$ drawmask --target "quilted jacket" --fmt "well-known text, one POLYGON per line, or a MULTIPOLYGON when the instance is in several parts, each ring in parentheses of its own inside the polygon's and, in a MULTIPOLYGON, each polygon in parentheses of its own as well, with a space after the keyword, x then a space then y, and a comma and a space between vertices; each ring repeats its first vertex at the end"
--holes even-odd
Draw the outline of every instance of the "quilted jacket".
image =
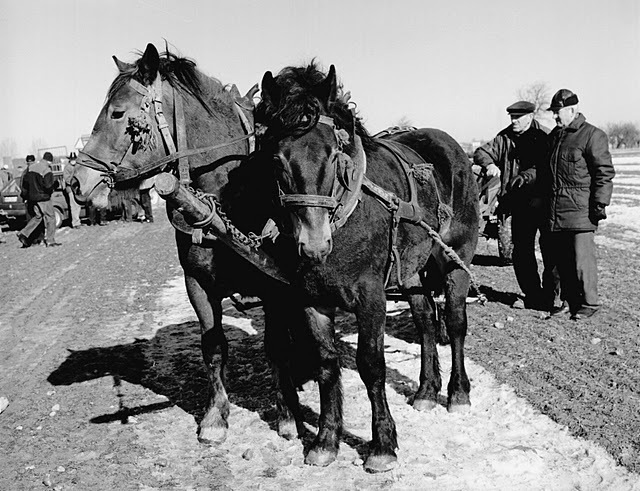
POLYGON ((604 131, 588 123, 582 114, 578 113, 577 117, 566 128, 556 127, 550 134, 549 158, 538 168, 537 176, 539 186, 545 198, 548 228, 552 231, 572 230, 581 231, 594 231, 597 227, 597 223, 593 223, 589 218, 590 207, 597 203, 609 206, 611 198, 615 173, 608 147, 608 138, 604 131))
POLYGON ((501 172, 501 184, 500 195, 513 194, 510 198, 524 205, 528 203, 534 193, 533 184, 536 180, 536 167, 545 160, 548 147, 548 135, 538 121, 533 120, 530 128, 521 135, 514 134, 510 126, 499 132, 497 136, 474 151, 473 163, 486 169, 491 163, 498 166, 501 172), (509 183, 516 175, 522 175, 525 179, 526 184, 521 188, 509 193, 507 187, 509 183))

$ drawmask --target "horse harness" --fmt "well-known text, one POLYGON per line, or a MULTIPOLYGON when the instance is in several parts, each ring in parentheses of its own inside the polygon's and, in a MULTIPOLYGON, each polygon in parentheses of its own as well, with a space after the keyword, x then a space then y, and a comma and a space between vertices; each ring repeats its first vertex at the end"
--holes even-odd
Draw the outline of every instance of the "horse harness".
MULTIPOLYGON (((415 150, 401 143, 376 138, 376 142, 390 152, 399 164, 406 178, 409 189, 409 200, 405 201, 373 182, 365 175, 367 162, 360 137, 354 134, 355 155, 352 157, 344 152, 344 147, 349 141, 350 135, 343 129, 338 129, 331 117, 321 115, 317 123, 328 125, 333 129, 337 143, 337 147, 332 158, 336 160, 334 182, 332 187, 331 196, 315 195, 285 194, 279 189, 281 206, 299 206, 322 207, 329 209, 332 232, 344 225, 348 218, 352 214, 361 198, 362 189, 375 198, 392 214, 389 257, 389 265, 385 276, 385 288, 388 284, 394 265, 396 270, 397 285, 402 286, 400 254, 397 244, 397 236, 400 223, 404 221, 426 228, 432 238, 437 235, 439 244, 446 246, 437 232, 423 220, 423 211, 418 202, 416 183, 425 184, 429 179, 433 179, 433 164, 426 162, 415 150)), ((434 181, 438 204, 439 230, 447 227, 451 217, 451 212, 444 211, 448 208, 441 200, 436 183, 434 181)))

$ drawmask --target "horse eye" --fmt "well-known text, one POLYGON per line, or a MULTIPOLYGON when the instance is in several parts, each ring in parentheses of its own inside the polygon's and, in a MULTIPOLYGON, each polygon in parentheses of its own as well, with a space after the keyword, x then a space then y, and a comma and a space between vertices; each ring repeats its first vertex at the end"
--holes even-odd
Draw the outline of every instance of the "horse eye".
POLYGON ((111 119, 121 119, 124 115, 125 112, 123 111, 113 111, 111 115, 111 119))

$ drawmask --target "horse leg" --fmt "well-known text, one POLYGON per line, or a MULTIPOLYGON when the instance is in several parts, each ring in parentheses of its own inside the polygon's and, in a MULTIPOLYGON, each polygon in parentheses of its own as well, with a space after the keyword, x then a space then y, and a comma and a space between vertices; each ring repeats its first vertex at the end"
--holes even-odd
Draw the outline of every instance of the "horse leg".
POLYGON ((205 414, 199 425, 198 436, 199 441, 206 444, 218 444, 223 442, 226 438, 228 427, 229 403, 224 382, 224 372, 228 357, 228 344, 222 326, 222 318, 221 299, 212 300, 206 290, 196 278, 185 274, 186 289, 191 303, 199 319, 201 328, 201 347, 210 387, 210 396, 205 414))
POLYGON ((395 424, 388 406, 385 387, 386 369, 384 354, 384 330, 386 314, 386 298, 383 288, 373 288, 360 294, 362 300, 355 310, 358 324, 358 343, 356 357, 356 362, 360 376, 366 386, 372 409, 372 440, 369 454, 365 462, 364 467, 367 472, 382 472, 390 470, 395 467, 397 460, 395 450, 397 446, 397 437, 395 424))
POLYGON ((294 346, 287 327, 291 321, 291 305, 284 305, 270 301, 264 301, 265 321, 265 350, 271 365, 275 387, 278 433, 282 437, 290 440, 302 435, 305 430, 296 387, 292 375, 292 358, 294 346))
POLYGON ((425 286, 421 288, 421 282, 417 275, 404 282, 407 289, 407 297, 411 310, 412 316, 420 337, 421 353, 420 385, 413 402, 414 409, 421 411, 428 411, 437 406, 437 397, 441 389, 442 385, 436 341, 436 330, 439 324, 436 318, 436 306, 430 291, 425 286), (419 289, 423 293, 412 293, 419 289))
POLYGON ((340 360, 334 337, 334 321, 335 309, 307 307, 305 311, 307 324, 318 346, 320 360, 318 374, 318 379, 320 394, 320 416, 318 426, 318 433, 305 459, 306 464, 321 466, 327 466, 335 460, 338 454, 339 440, 342 429, 343 416, 342 409, 342 389, 340 373, 340 360))
POLYGON ((469 290, 470 279, 467 273, 461 269, 456 267, 447 273, 445 281, 445 321, 451 342, 452 362, 451 376, 448 385, 448 397, 447 408, 449 412, 468 412, 470 405, 469 393, 470 385, 464 364, 464 345, 467 328, 466 297, 469 290))

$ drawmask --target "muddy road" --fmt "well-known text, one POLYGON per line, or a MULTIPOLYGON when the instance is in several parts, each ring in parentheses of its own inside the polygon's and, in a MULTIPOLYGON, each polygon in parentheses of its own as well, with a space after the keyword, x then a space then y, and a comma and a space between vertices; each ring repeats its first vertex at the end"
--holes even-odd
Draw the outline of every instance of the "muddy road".
MULTIPOLYGON (((160 209, 154 224, 109 222, 109 226, 59 230, 60 247, 20 249, 15 235, 7 234, 7 244, 0 245, 0 394, 9 404, 0 415, 0 490, 274 489, 640 489, 640 354, 637 340, 640 323, 636 298, 640 256, 637 250, 599 242, 600 287, 604 308, 596 317, 578 323, 565 318, 544 320, 539 312, 509 308, 518 290, 511 268, 496 265, 496 243, 482 240, 473 268, 489 301, 486 305, 469 304, 468 371, 472 380, 472 410, 468 415, 448 414, 443 403, 429 414, 416 413, 407 402, 417 385, 420 351, 405 303, 389 302, 386 346, 389 403, 399 431, 399 465, 393 472, 369 476, 360 467, 370 435, 370 411, 365 389, 355 370, 355 330, 353 317, 344 313, 339 319, 345 393, 345 432, 338 461, 323 469, 303 465, 305 441, 282 441, 274 431, 270 375, 263 352, 261 308, 242 313, 226 302, 224 323, 230 341, 229 396, 232 403, 229 438, 221 447, 207 447, 197 443, 196 426, 208 390, 199 347, 199 328, 185 293, 171 228, 160 209)), ((311 381, 300 394, 311 436, 319 410, 317 387, 311 381)), ((603 229, 602 236, 628 244, 628 230, 614 220, 603 229)), ((440 347, 443 376, 447 380, 450 364, 449 347, 440 347)))

